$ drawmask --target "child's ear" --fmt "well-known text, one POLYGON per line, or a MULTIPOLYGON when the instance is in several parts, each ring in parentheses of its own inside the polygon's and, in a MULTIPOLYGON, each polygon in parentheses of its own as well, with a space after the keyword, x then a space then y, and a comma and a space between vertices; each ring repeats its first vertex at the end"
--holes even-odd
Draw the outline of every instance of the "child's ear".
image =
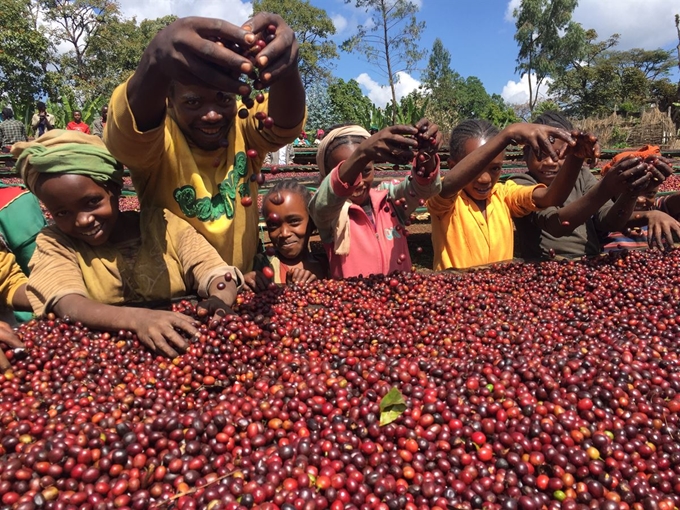
POLYGON ((452 169, 458 162, 457 160, 451 157, 450 156, 447 160, 447 165, 448 169, 452 169))

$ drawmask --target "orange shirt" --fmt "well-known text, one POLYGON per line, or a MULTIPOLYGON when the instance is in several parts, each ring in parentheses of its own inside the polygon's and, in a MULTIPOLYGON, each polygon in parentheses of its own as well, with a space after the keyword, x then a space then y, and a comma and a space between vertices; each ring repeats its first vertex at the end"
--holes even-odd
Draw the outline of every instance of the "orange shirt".
POLYGON ((427 207, 431 215, 432 227, 432 239, 434 250, 434 270, 442 270, 452 268, 461 269, 513 259, 514 230, 512 217, 520 217, 537 210, 532 198, 534 189, 545 186, 541 184, 534 186, 521 186, 511 181, 496 184, 487 200, 485 217, 476 202, 462 191, 453 197, 447 198, 436 196, 428 200, 427 207))

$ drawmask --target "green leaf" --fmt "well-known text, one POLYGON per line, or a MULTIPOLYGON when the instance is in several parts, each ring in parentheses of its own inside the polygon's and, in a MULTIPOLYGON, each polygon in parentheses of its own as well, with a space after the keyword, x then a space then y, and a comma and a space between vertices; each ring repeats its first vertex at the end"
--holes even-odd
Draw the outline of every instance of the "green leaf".
POLYGON ((380 426, 384 426, 398 419, 406 409, 406 403, 402 394, 397 388, 392 388, 381 400, 379 405, 381 413, 380 414, 380 426))

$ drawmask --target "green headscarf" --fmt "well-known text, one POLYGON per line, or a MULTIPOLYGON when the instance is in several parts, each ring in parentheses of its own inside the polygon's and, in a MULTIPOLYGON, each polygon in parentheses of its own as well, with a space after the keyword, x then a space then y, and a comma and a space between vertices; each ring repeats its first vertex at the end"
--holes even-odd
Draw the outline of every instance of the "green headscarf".
POLYGON ((22 178, 29 190, 33 192, 38 178, 41 174, 74 174, 87 176, 98 182, 112 182, 122 187, 123 183, 123 166, 114 159, 98 137, 81 133, 77 131, 51 130, 33 142, 20 142, 14 145, 11 152, 17 157, 17 166, 22 178))

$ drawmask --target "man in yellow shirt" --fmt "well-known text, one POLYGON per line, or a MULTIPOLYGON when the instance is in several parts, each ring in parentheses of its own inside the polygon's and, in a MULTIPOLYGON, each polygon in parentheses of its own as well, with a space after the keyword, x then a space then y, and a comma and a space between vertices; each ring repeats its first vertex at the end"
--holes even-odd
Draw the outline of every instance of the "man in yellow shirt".
POLYGON ((258 242, 257 184, 250 177, 259 173, 265 155, 293 141, 305 123, 305 95, 298 68, 298 44, 292 31, 279 15, 259 13, 240 27, 221 20, 193 17, 179 19, 157 34, 146 50, 133 76, 115 90, 109 104, 109 116, 103 138, 113 156, 129 168, 142 207, 149 205, 165 208, 189 222, 217 249, 224 261, 246 272, 251 269, 258 242), (269 88, 269 95, 237 101, 236 95, 249 96, 252 87, 239 79, 242 74, 253 76, 257 72, 262 85, 269 88), (248 58, 235 48, 255 48, 259 43, 261 50, 253 49, 248 58), (255 118, 256 112, 270 119, 265 123, 255 118), (243 119, 239 112, 248 110, 250 114, 243 119))

